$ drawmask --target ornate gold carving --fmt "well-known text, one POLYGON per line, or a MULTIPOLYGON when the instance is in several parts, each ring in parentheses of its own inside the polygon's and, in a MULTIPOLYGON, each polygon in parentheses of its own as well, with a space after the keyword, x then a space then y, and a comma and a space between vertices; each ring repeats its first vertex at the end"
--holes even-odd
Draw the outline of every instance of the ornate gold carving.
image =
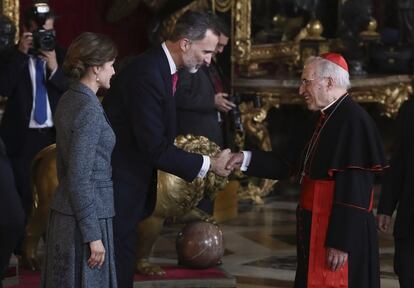
POLYGON ((242 0, 236 0, 235 8, 233 12, 234 26, 234 47, 233 54, 235 58, 237 63, 243 64, 248 62, 250 58, 251 38, 251 29, 250 25, 251 19, 251 5, 250 1, 242 0))
POLYGON ((309 22, 306 27, 307 32, 307 36, 306 39, 325 39, 321 36, 322 34, 324 29, 322 24, 319 20, 315 19, 309 22))
POLYGON ((233 4, 233 0, 212 0, 212 5, 213 11, 217 11, 223 13, 228 12, 231 8, 233 4))
POLYGON ((16 40, 18 39, 19 33, 19 0, 2 0, 2 14, 4 15, 13 21, 16 27, 16 40))
POLYGON ((259 61, 257 62, 272 60, 281 58, 292 57, 298 54, 299 48, 298 43, 284 42, 279 42, 281 43, 269 44, 255 45, 251 51, 250 60, 253 61, 259 61))
MULTIPOLYGON (((259 148, 264 151, 271 151, 272 149, 270 137, 265 120, 267 116, 268 109, 254 108, 252 103, 241 103, 239 108, 242 116, 243 126, 247 134, 253 136, 252 139, 259 148)), ((240 185, 238 192, 240 199, 248 199, 257 204, 263 204, 262 198, 268 195, 277 181, 268 179, 260 179, 258 185, 254 184, 253 178, 251 178, 246 188, 241 186, 240 185)), ((236 174, 241 178, 244 176, 236 174)))
POLYGON ((382 114, 390 118, 394 117, 397 113, 402 103, 408 99, 413 93, 413 89, 412 85, 410 80, 410 82, 403 82, 393 83, 386 85, 365 87, 364 89, 356 88, 352 93, 353 98, 357 101, 363 103, 372 103, 372 102, 380 104, 382 110, 382 114))
POLYGON ((248 77, 255 76, 261 76, 267 72, 260 67, 260 63, 269 62, 274 62, 279 60, 291 67, 296 63, 299 58, 299 47, 297 42, 283 42, 267 44, 253 44, 251 38, 251 0, 235 0, 233 12, 234 26, 234 36, 233 55, 235 64, 240 65, 239 73, 248 77))
POLYGON ((373 39, 379 39, 380 37, 379 33, 377 31, 376 33, 377 25, 377 21, 373 18, 371 18, 365 30, 360 33, 361 38, 364 39, 368 40, 373 39))
MULTIPOLYGON (((383 114, 389 117, 394 117, 402 103, 413 93, 412 81, 413 77, 409 75, 393 75, 389 76, 380 76, 361 78, 355 78, 351 79, 352 88, 350 90, 351 95, 357 102, 366 103, 378 103, 383 110, 383 114)), ((282 105, 303 105, 303 99, 298 95, 299 79, 273 80, 269 79, 235 79, 233 83, 234 85, 234 90, 240 93, 254 94, 260 97, 262 101, 262 108, 267 111, 272 107, 278 108, 282 105)))

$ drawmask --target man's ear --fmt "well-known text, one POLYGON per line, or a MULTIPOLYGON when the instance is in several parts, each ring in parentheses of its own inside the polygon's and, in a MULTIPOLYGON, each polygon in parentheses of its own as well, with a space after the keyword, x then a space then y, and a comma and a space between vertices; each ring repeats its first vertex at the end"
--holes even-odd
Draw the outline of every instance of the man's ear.
POLYGON ((191 41, 187 38, 183 38, 179 40, 180 49, 184 52, 188 51, 190 49, 191 45, 191 41))
POLYGON ((328 89, 330 89, 334 87, 334 81, 332 77, 327 77, 327 85, 328 89))

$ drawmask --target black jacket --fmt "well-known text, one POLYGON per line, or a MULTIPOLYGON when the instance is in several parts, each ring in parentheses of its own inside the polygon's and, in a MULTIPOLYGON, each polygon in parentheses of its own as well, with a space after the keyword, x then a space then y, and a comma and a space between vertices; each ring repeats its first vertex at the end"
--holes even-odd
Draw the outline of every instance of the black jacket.
POLYGON ((15 185, 15 182, 11 166, 8 158, 6 154, 6 149, 0 137, 0 226, 13 225, 23 225, 24 219, 24 213, 20 198, 15 185))
POLYGON ((193 74, 184 70, 180 71, 177 89, 175 95, 177 106, 177 134, 182 135, 191 134, 204 136, 206 137, 220 146, 223 146, 223 136, 218 117, 218 111, 215 107, 215 89, 206 67, 201 67, 198 72, 193 74))
MULTIPOLYGON (((33 105, 33 95, 28 62, 30 56, 21 53, 16 47, 5 52, 1 58, 8 60, 1 65, 0 78, 0 95, 8 97, 3 117, 0 126, 0 135, 5 143, 8 155, 18 154, 25 140, 26 133, 29 125, 30 117, 33 105)), ((62 71, 62 64, 64 59, 65 51, 57 46, 56 51, 57 62, 59 66, 53 77, 47 80, 46 86, 51 110, 53 116, 59 99, 68 87, 68 82, 62 71)))
POLYGON ((413 181, 414 173, 414 137, 413 133, 414 113, 414 97, 402 104, 396 120, 397 126, 391 162, 391 166, 386 173, 384 179, 378 209, 378 214, 385 214, 391 216, 397 208, 397 214, 394 229, 394 237, 401 238, 414 235, 414 211, 413 207, 414 195, 414 185, 413 181))
POLYGON ((176 109, 175 98, 172 93, 172 78, 167 58, 160 44, 159 45, 134 59, 115 77, 107 94, 103 101, 103 105, 114 131, 116 135, 116 144, 113 152, 112 159, 116 216, 127 221, 136 221, 150 215, 153 211, 156 199, 157 169, 179 176, 187 181, 191 181, 197 176, 202 164, 202 156, 186 152, 175 147, 173 143, 176 135, 176 109), (121 182, 123 187, 118 186, 121 182))

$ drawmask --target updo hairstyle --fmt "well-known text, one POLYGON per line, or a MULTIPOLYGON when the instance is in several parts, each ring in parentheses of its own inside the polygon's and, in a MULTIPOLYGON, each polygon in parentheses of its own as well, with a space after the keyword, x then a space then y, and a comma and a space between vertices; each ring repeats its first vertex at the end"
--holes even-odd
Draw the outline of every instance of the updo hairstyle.
POLYGON ((94 66, 100 66, 107 62, 114 60, 117 55, 117 49, 111 38, 105 35, 91 32, 84 32, 73 41, 69 47, 63 64, 64 73, 73 80, 80 80, 87 74, 87 68, 94 66))

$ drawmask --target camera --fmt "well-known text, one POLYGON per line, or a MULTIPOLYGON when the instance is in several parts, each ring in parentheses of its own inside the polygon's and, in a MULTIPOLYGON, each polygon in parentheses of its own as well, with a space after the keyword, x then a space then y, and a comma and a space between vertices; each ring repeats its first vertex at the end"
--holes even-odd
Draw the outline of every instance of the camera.
POLYGON ((240 100, 240 96, 237 94, 233 94, 235 95, 229 95, 228 100, 234 103, 236 106, 229 111, 229 113, 232 119, 235 130, 238 131, 243 132, 243 126, 241 118, 241 113, 239 108, 240 100))
POLYGON ((36 51, 42 50, 43 51, 51 51, 55 49, 56 42, 55 37, 55 31, 53 30, 37 29, 37 30, 33 32, 33 49, 36 51))
POLYGON ((39 2, 41 3, 35 3, 28 11, 27 9, 25 17, 26 19, 25 24, 28 29, 33 26, 33 22, 37 24, 37 29, 33 33, 33 49, 30 50, 29 53, 34 54, 38 54, 39 50, 44 51, 51 51, 55 49, 56 43, 55 30, 51 29, 47 30, 43 27, 48 19, 54 18, 54 15, 47 3, 39 2))

